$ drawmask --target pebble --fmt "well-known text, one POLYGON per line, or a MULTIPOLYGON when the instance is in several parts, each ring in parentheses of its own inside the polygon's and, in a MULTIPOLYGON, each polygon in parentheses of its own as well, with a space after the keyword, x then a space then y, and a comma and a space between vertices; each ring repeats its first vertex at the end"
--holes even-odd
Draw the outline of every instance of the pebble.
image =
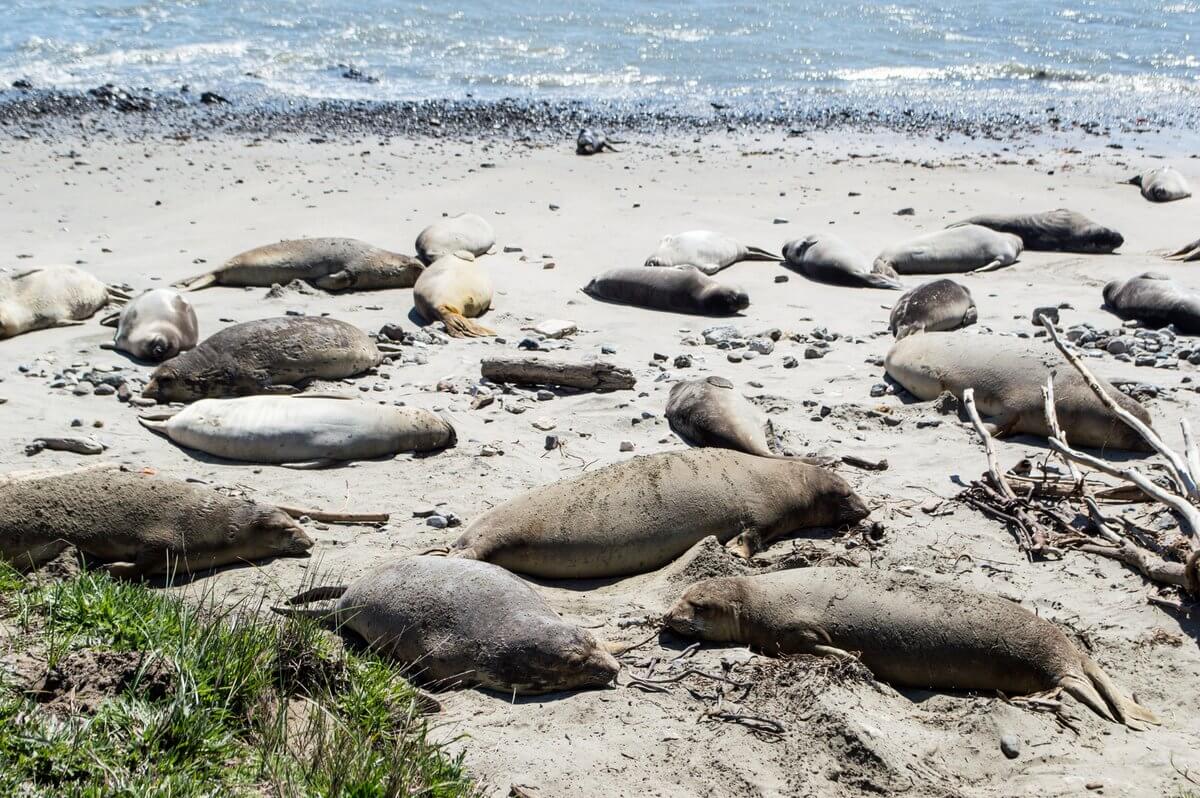
POLYGON ((540 322, 532 327, 532 331, 544 337, 554 339, 560 339, 574 334, 578 332, 578 326, 575 322, 558 319, 549 319, 540 322))
POLYGON ((560 447, 561 443, 560 439, 558 435, 547 435, 545 438, 545 442, 544 446, 545 450, 550 451, 560 447))
POLYGON ((556 428, 556 423, 550 419, 544 418, 538 418, 531 423, 533 427, 541 431, 548 431, 556 428))
POLYGON ((886 395, 888 386, 884 383, 876 383, 870 387, 870 397, 881 397, 886 395))
POLYGON ((426 524, 431 527, 437 529, 443 529, 449 526, 449 521, 445 516, 438 514, 434 514, 426 517, 426 524))
POLYGON ((779 274, 774 277, 774 282, 778 284, 781 283, 788 283, 789 279, 788 275, 784 274, 779 274))
POLYGON ((741 338, 737 329, 729 325, 722 325, 708 328, 702 331, 702 335, 706 344, 713 345, 717 345, 724 342, 729 342, 741 338))
POLYGON ((112 395, 116 393, 118 389, 109 384, 100 384, 94 389, 94 394, 98 396, 103 396, 112 395))
POLYGON ((609 345, 601 345, 601 353, 607 355, 612 355, 616 354, 616 347, 609 345))
POLYGON ((635 446, 633 442, 628 440, 623 440, 620 442, 619 449, 622 452, 630 452, 634 450, 635 446))
POLYGON ((1019 738, 1015 735, 1011 734, 1005 734, 1001 736, 1000 743, 1001 750, 1007 758, 1014 759, 1018 757, 1020 753, 1021 745, 1019 738))
POLYGON ((785 369, 795 368, 798 366, 798 362, 796 358, 790 355, 783 358, 782 364, 785 369))
POLYGON ((481 447, 479 455, 483 457, 491 457, 500 455, 503 452, 489 445, 485 445, 481 447))
POLYGON ((774 350, 776 344, 769 338, 758 337, 750 339, 748 346, 754 352, 765 355, 770 355, 774 350))
POLYGON ((804 351, 804 359, 819 359, 825 357, 826 351, 813 346, 807 346, 804 351))
POLYGON ((676 357, 673 362, 674 367, 678 369, 690 368, 693 364, 693 358, 689 355, 684 354, 676 357))
POLYGON ((72 392, 74 395, 81 396, 93 394, 94 386, 91 382, 85 381, 81 381, 73 387, 72 392))
POLYGON ((537 401, 548 401, 555 398, 555 394, 549 390, 545 389, 539 389, 536 394, 537 401))
POLYGON ((732 363, 737 363, 742 362, 743 358, 743 354, 736 352, 729 352, 727 355, 727 360, 732 363))

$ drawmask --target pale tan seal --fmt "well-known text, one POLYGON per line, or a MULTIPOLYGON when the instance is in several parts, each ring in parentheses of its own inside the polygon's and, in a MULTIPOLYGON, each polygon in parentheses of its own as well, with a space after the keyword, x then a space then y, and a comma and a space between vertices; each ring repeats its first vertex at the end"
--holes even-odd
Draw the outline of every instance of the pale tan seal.
POLYGON ((671 387, 665 410, 665 416, 672 430, 692 446, 725 448, 765 457, 775 456, 768 442, 770 423, 764 414, 741 394, 728 379, 716 375, 702 379, 681 381, 671 387))
MULTIPOLYGON (((931 400, 948 390, 961 400, 964 389, 973 388, 979 413, 991 419, 987 426, 995 435, 1024 434, 1047 437, 1051 434, 1045 421, 1042 389, 1053 374, 1057 417, 1069 442, 1077 446, 1150 451, 1140 435, 1107 410, 1076 371, 1054 347, 1012 337, 955 332, 911 334, 894 342, 885 359, 886 372, 912 394, 923 400, 931 400)), ((1148 425, 1152 422, 1145 408, 1101 379, 1100 383, 1120 405, 1148 425)))
POLYGON ((286 240, 252 249, 234 256, 217 269, 174 283, 175 287, 193 291, 216 285, 242 287, 252 286, 263 287, 303 280, 329 291, 411 288, 423 268, 422 264, 412 257, 382 249, 353 238, 312 238, 286 240))
POLYGON ((247 499, 229 497, 212 489, 185 481, 120 470, 114 467, 93 467, 74 471, 0 477, 0 556, 21 569, 40 566, 71 546, 115 576, 125 578, 177 572, 188 573, 240 562, 250 562, 281 556, 306 556, 314 543, 286 513, 272 506, 247 499))
POLYGON ((787 265, 812 280, 841 286, 874 288, 892 290, 900 290, 904 287, 895 277, 876 272, 872 263, 868 257, 843 240, 831 234, 820 233, 786 243, 783 249, 784 258, 787 265))
POLYGON ((1200 238, 1191 242, 1167 255, 1167 259, 1189 262, 1200 260, 1200 238))
POLYGON ((36 330, 78 324, 111 302, 122 302, 130 299, 126 293, 103 283, 92 275, 72 266, 48 266, 10 275, 0 276, 0 340, 36 330))
POLYGON ((543 693, 605 686, 614 680, 620 665, 591 632, 561 619, 534 588, 502 568, 484 562, 421 556, 393 560, 355 579, 348 587, 317 587, 290 599, 291 606, 326 599, 338 599, 331 611, 274 608, 284 615, 304 615, 325 620, 329 625, 352 630, 378 652, 399 662, 421 682, 441 689, 476 685, 508 695, 543 693))
POLYGON ((921 285, 903 294, 892 308, 889 321, 889 329, 897 339, 916 332, 950 331, 976 323, 978 318, 977 309, 968 288, 949 279, 938 279, 921 285))
POLYGON ((680 234, 663 236, 656 249, 646 260, 644 265, 651 267, 669 267, 690 266, 711 275, 735 263, 743 261, 781 261, 783 257, 758 247, 744 245, 730 236, 707 230, 692 230, 680 234))
POLYGON ((378 458, 403 452, 429 452, 446 448, 456 443, 455 429, 440 416, 420 408, 378 404, 350 398, 301 394, 294 396, 252 396, 234 399, 203 399, 167 416, 144 416, 139 419, 144 426, 162 434, 180 446, 236 461, 303 466, 325 466, 355 460, 378 458))
POLYGON ((1021 238, 1025 250, 1036 251, 1056 251, 1091 254, 1108 254, 1124 244, 1124 237, 1115 230, 1095 222, 1082 214, 1066 209, 1057 209, 1038 213, 998 213, 978 215, 950 226, 955 227, 971 224, 983 226, 998 232, 1014 234, 1021 238))
POLYGON ((921 235, 885 249, 874 261, 874 271, 885 274, 932 274, 988 271, 1015 263, 1024 246, 1020 237, 1009 233, 1002 233, 979 225, 967 224, 921 235))
POLYGON ((1103 296, 1106 306, 1122 319, 1135 319, 1149 327, 1156 328, 1172 324, 1181 333, 1188 335, 1200 335, 1200 294, 1188 290, 1165 274, 1153 272, 1147 272, 1127 280, 1115 280, 1108 283, 1103 290, 1103 296))
POLYGON ((458 338, 492 336, 495 332, 469 319, 485 314, 490 307, 493 294, 492 280, 470 251, 459 251, 441 256, 422 273, 414 287, 414 301, 417 311, 428 321, 442 321, 449 336, 458 338))
POLYGON ((759 457, 726 449, 703 448, 636 457, 575 478, 536 488, 477 517, 454 544, 450 555, 492 562, 513 571, 548 578, 601 578, 643 573, 665 565, 711 534, 723 542, 737 538, 732 547, 748 557, 777 537, 803 529, 856 524, 870 513, 866 505, 844 480, 832 472, 796 460, 759 457))
POLYGON ((122 310, 101 320, 102 325, 118 327, 113 344, 104 346, 126 352, 134 357, 151 362, 161 362, 196 346, 198 341, 198 321, 193 307, 182 295, 171 289, 154 289, 143 293, 130 301, 122 310))
POLYGON ((196 347, 160 365, 153 373, 142 395, 163 402, 269 393, 295 393, 298 385, 314 379, 341 379, 362 373, 382 363, 383 355, 375 341, 359 328, 337 319, 309 316, 288 316, 240 323, 215 333, 196 347))
POLYGON ((673 312, 717 316, 735 315, 750 305, 749 295, 739 287, 724 284, 691 267, 651 269, 642 267, 610 269, 594 278, 582 289, 591 297, 605 301, 673 312))
POLYGON ((1128 180, 1128 183, 1139 187, 1144 198, 1152 202, 1161 203, 1184 199, 1191 196, 1190 186, 1184 176, 1171 167, 1161 167, 1147 171, 1128 180))
POLYGON ((689 587, 663 619, 678 634, 718 642, 748 645, 769 655, 858 656, 877 678, 898 686, 1025 695, 1061 689, 1104 718, 1141 730, 1160 722, 1152 712, 1126 697, 1094 661, 1080 651, 1056 625, 1005 599, 923 577, 864 568, 812 567, 751 576, 708 579, 689 587))
POLYGON ((451 217, 446 217, 428 226, 418 235, 415 245, 418 258, 426 264, 431 264, 441 257, 461 251, 466 251, 477 257, 486 254, 496 244, 495 233, 490 223, 476 214, 465 213, 451 217))

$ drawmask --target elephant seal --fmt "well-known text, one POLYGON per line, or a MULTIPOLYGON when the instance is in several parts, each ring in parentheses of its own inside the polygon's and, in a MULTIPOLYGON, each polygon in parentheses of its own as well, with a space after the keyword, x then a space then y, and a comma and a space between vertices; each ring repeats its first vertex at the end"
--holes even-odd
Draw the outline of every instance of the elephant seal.
POLYGON ((1108 254, 1124 244, 1124 238, 1119 232, 1094 222, 1082 214, 1066 209, 1059 209, 1040 213, 1022 214, 988 214, 978 215, 950 226, 950 228, 973 224, 989 228, 998 232, 1014 234, 1021 239, 1025 250, 1036 251, 1056 251, 1089 254, 1108 254))
POLYGON ((839 238, 830 234, 819 234, 789 242, 784 245, 783 254, 787 265, 812 280, 843 286, 900 290, 904 287, 893 277, 872 271, 872 265, 867 257, 839 238))
POLYGON ((1200 295, 1186 290, 1167 275, 1154 272, 1147 272, 1125 281, 1115 280, 1108 283, 1103 290, 1104 303, 1121 319, 1135 319, 1149 327, 1155 328, 1173 324, 1178 331, 1186 335, 1200 335, 1200 295))
POLYGON ((359 374, 379 364, 384 357, 374 341, 362 330, 345 322, 325 317, 301 316, 262 319, 233 325, 212 335, 194 348, 160 365, 153 373, 142 395, 163 402, 178 401, 187 402, 202 398, 296 392, 295 384, 314 379, 340 379, 359 374))
MULTIPOLYGON (((1077 372, 1054 347, 1010 337, 953 333, 925 333, 903 337, 895 342, 885 358, 886 372, 912 394, 923 400, 931 400, 948 390, 961 400, 965 389, 974 387, 976 403, 981 414, 994 418, 988 426, 994 435, 1026 434, 1044 437, 1051 435, 1045 420, 1041 390, 1053 374, 1057 417, 1069 442, 1082 447, 1150 451, 1139 434, 1106 409, 1077 372)), ((1149 426, 1151 418, 1142 406, 1100 378, 1100 385, 1124 408, 1149 426)))
POLYGON ((735 390, 732 382, 722 377, 710 376, 704 379, 677 382, 671 389, 666 403, 665 416, 672 430, 692 446, 725 448, 763 457, 775 456, 769 445, 767 435, 770 424, 765 415, 739 392, 735 390))
POLYGON ((707 230, 694 230, 675 235, 663 236, 656 250, 645 260, 645 266, 655 267, 693 266, 709 276, 735 263, 742 261, 782 261, 782 257, 757 247, 743 245, 730 236, 707 230))
POLYGON ((72 545, 116 577, 129 578, 176 572, 188 573, 225 565, 282 556, 306 556, 314 543, 294 520, 276 507, 243 498, 233 498, 208 488, 180 480, 125 471, 112 467, 95 467, 60 473, 45 473, 0 479, 0 503, 6 510, 0 517, 0 557, 21 568, 39 567, 72 545))
POLYGON ((878 679, 902 687, 975 691, 1023 695, 1061 688, 1101 717, 1140 730, 1160 723, 1153 713, 1125 696, 1097 664, 1079 650, 1055 624, 1008 600, 920 576, 864 568, 811 567, 758 575, 707 579, 690 586, 664 617, 665 624, 678 634, 718 642, 744 644, 770 655, 858 656, 878 679))
POLYGON ((975 304, 968 288, 948 279, 938 279, 921 285, 903 294, 892 308, 889 324, 890 330, 897 339, 915 332, 927 332, 955 330, 976 323, 978 316, 975 304))
POLYGON ((778 536, 802 529, 856 524, 870 513, 865 503, 842 478, 827 470, 791 459, 758 457, 727 449, 704 448, 636 457, 572 479, 536 488, 475 518, 451 548, 451 556, 488 561, 517 572, 548 578, 605 578, 648 572, 667 564, 710 534, 727 543, 736 537, 733 548, 747 558, 778 536))
POLYGON ((192 277, 174 284, 178 288, 193 291, 217 285, 245 287, 249 286, 268 287, 274 284, 286 284, 294 280, 308 281, 325 290, 334 291, 353 289, 365 290, 412 287, 424 266, 414 258, 379 248, 356 239, 346 238, 313 238, 281 241, 241 253, 228 260, 217 270, 192 277))
POLYGON ((1023 248, 1022 240, 1018 236, 1008 233, 1001 233, 979 225, 968 224, 961 226, 927 233, 886 249, 875 259, 874 270, 887 275, 904 274, 933 274, 987 271, 1009 265, 1016 261, 1023 248))
POLYGON ((475 256, 466 250, 440 256, 422 274, 414 287, 414 301, 419 314, 430 322, 441 320, 448 336, 459 338, 492 336, 493 331, 468 319, 482 315, 489 309, 493 294, 492 281, 484 268, 475 262, 475 256))
POLYGON ((466 251, 477 257, 486 254, 495 244, 495 234, 491 225, 481 217, 475 214, 465 213, 457 216, 444 218, 428 226, 418 235, 415 245, 418 258, 427 265, 444 256, 461 251, 466 251))
POLYGON ((1160 167, 1130 178, 1127 182, 1133 185, 1139 186, 1143 197, 1149 201, 1159 203, 1183 199, 1191 196, 1190 186, 1182 174, 1170 167, 1160 167))
POLYGON ((1170 260, 1175 260, 1188 262, 1200 260, 1200 239, 1196 239, 1190 243, 1166 256, 1170 260))
POLYGON ((90 317, 107 304, 126 301, 130 298, 123 292, 108 286, 90 274, 72 266, 51 266, 31 270, 8 276, 0 276, 0 339, 10 338, 30 331, 77 324, 90 317))
POLYGON ((700 315, 724 316, 734 315, 748 307, 750 303, 748 295, 742 289, 723 284, 693 268, 673 268, 651 269, 635 267, 610 270, 592 279, 583 290, 592 297, 601 300, 659 310, 700 315))
POLYGON ((333 610, 274 608, 278 613, 318 618, 332 626, 349 628, 378 652, 409 667, 421 682, 441 689, 474 685, 508 694, 534 694, 597 687, 612 683, 620 667, 615 659, 591 632, 561 619, 532 586, 497 565, 467 560, 420 556, 394 560, 359 577, 347 587, 317 587, 288 600, 290 605, 337 598, 333 610))
POLYGON ((605 150, 617 152, 602 130, 591 128, 584 128, 579 131, 576 144, 576 154, 581 155, 594 155, 605 150))
POLYGON ((377 404, 348 398, 301 394, 294 396, 254 396, 232 399, 203 399, 167 417, 142 416, 141 424, 181 446, 231 460, 261 463, 303 465, 329 465, 346 461, 377 458, 408 451, 425 452, 443 449, 457 442, 453 426, 437 415, 424 409, 377 404))
POLYGON ((139 359, 154 362, 163 361, 195 347, 198 341, 198 322, 193 306, 176 291, 169 289, 153 289, 145 292, 133 299, 119 312, 100 320, 102 325, 115 326, 117 330, 111 348, 123 351, 139 359))

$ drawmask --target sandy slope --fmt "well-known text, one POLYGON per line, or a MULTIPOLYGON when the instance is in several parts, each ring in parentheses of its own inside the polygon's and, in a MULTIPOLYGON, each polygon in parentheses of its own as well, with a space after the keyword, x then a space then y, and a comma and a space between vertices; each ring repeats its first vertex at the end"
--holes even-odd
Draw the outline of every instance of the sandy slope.
MULTIPOLYGON (((677 684, 653 695, 628 688, 514 701, 473 691, 449 695, 439 733, 462 740, 472 770, 502 793, 517 782, 534 795, 848 795, 899 792, 915 795, 1165 795, 1186 785, 1175 768, 1200 771, 1200 669, 1195 624, 1146 603, 1144 582, 1110 563, 1075 554, 1060 562, 1025 564, 1004 527, 960 506, 940 517, 918 509, 932 495, 950 497, 984 469, 982 451, 968 429, 924 406, 868 396, 887 348, 886 309, 898 294, 815 285, 775 264, 741 263, 718 277, 747 287, 753 304, 734 324, 748 332, 780 327, 785 336, 771 355, 734 365, 717 348, 680 343, 716 321, 596 303, 577 290, 599 269, 640 264, 661 235, 704 226, 771 249, 814 230, 832 229, 871 254, 890 242, 982 210, 1073 208, 1120 229, 1128 241, 1118 257, 1030 253, 1004 272, 963 278, 977 297, 981 326, 1027 333, 1033 306, 1070 302, 1062 321, 1117 325, 1099 306, 1101 286, 1109 279, 1159 268, 1200 290, 1196 267, 1164 264, 1155 253, 1200 236, 1199 199, 1156 207, 1116 181, 1150 160, 1131 140, 1124 151, 1105 149, 1103 140, 1029 144, 966 141, 918 143, 886 137, 825 134, 816 140, 772 134, 754 138, 633 142, 619 154, 582 160, 563 147, 370 140, 325 144, 239 141, 0 142, 0 266, 18 267, 79 260, 102 278, 147 289, 200 271, 243 249, 286 237, 346 235, 407 252, 422 226, 444 213, 471 210, 492 218, 502 246, 523 248, 483 259, 498 288, 489 324, 508 342, 458 342, 419 350, 428 363, 405 362, 344 386, 349 391, 445 411, 459 427, 459 447, 431 458, 372 462, 320 473, 231 465, 191 455, 146 432, 114 397, 80 396, 48 387, 55 371, 72 364, 131 364, 97 346, 110 332, 94 323, 0 341, 0 467, 29 467, 22 446, 37 434, 68 434, 70 420, 100 421, 113 459, 179 476, 250 486, 265 498, 342 509, 391 511, 389 527, 315 527, 316 557, 230 571, 196 583, 236 599, 263 591, 282 597, 318 572, 336 580, 382 560, 452 541, 458 532, 432 530, 411 511, 441 503, 467 520, 519 491, 624 458, 618 443, 629 439, 640 453, 682 448, 660 416, 673 379, 710 372, 728 377, 765 408, 792 448, 888 458, 892 468, 882 474, 844 469, 889 528, 888 538, 873 552, 830 539, 816 545, 867 565, 942 573, 965 585, 1009 595, 1089 641, 1096 660, 1165 720, 1161 729, 1140 734, 1103 722, 1067 698, 1074 732, 1044 714, 986 697, 903 692, 811 662, 780 665, 737 650, 699 652, 696 668, 717 672, 723 656, 756 685, 743 709, 784 724, 782 737, 757 736, 744 726, 699 719, 707 705, 677 684), (546 317, 575 320, 583 330, 570 344, 570 356, 596 355, 605 344, 640 379, 635 392, 554 398, 509 396, 481 411, 468 409, 481 355, 514 351, 523 327, 546 317), (822 360, 803 360, 804 346, 785 337, 819 327, 845 335, 822 360), (566 448, 546 454, 537 422, 553 423, 566 448), (1021 739, 1020 757, 1008 761, 998 749, 1002 733, 1021 739), (696 359, 685 372, 670 367, 682 352, 696 359), (866 412, 881 404, 900 424, 866 412), (787 354, 801 359, 795 370, 781 367, 787 354), (461 392, 434 392, 443 379, 461 392), (833 409, 822 420, 812 403, 833 409)), ((692 578, 741 568, 718 550, 703 548, 662 572, 599 586, 545 586, 549 599, 567 615, 613 639, 641 640, 647 627, 617 624, 659 613, 692 578)), ((224 324, 296 310, 334 315, 373 330, 390 321, 412 328, 410 291, 264 300, 264 290, 213 289, 193 296, 205 335, 224 324)), ((1093 363, 1105 377, 1136 378, 1171 389, 1150 405, 1162 431, 1177 443, 1176 420, 1200 404, 1182 378, 1196 369, 1142 370, 1106 357, 1093 363)), ((680 640, 653 641, 628 658, 640 673, 650 658, 675 656, 680 640)), ((1000 443, 1004 464, 1043 450, 1027 439, 1000 443)), ((77 463, 76 456, 48 451, 34 461, 41 466, 77 463)), ((1180 155, 1172 160, 1200 186, 1200 164, 1180 155)), ((777 544, 770 557, 786 556, 799 542, 777 544)), ((686 685, 710 694, 713 684, 697 678, 686 685)))

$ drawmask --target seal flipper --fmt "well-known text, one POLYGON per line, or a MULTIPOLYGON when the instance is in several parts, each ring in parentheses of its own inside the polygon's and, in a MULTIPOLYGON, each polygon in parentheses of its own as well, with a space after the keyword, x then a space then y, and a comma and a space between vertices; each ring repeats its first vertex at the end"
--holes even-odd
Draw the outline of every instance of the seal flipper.
POLYGON ((290 463, 280 463, 280 467, 298 470, 316 470, 334 467, 342 464, 346 461, 329 458, 319 458, 308 461, 302 461, 290 463))
POLYGON ((315 587, 300 593, 288 599, 286 603, 291 606, 319 601, 336 599, 341 597, 348 590, 348 586, 342 585, 336 586, 327 586, 315 587))
POLYGON ((166 436, 166 422, 175 415, 177 411, 168 411, 143 415, 138 417, 139 423, 144 427, 158 434, 166 436))
POLYGON ((726 548, 743 559, 748 560, 764 548, 762 537, 758 530, 750 529, 745 529, 726 544, 726 548))
POLYGON ((1165 256, 1167 259, 1183 261, 1187 262, 1200 260, 1200 238, 1165 256))
POLYGON ((173 283, 172 287, 178 288, 187 291, 198 291, 216 284, 218 280, 218 273, 214 271, 198 275, 173 283))
POLYGON ((318 288, 328 291, 343 291, 353 286, 354 282, 353 275, 349 269, 344 269, 316 279, 314 283, 318 288))
POLYGON ((781 262, 785 259, 780 255, 768 251, 759 247, 745 246, 745 254, 739 259, 745 261, 764 261, 781 262))
POLYGON ((891 290, 902 290, 903 286, 898 280, 894 278, 879 272, 873 272, 862 275, 862 280, 865 286, 871 288, 891 290))
POLYGON ((1122 723, 1129 728, 1140 731, 1146 730, 1152 725, 1161 725, 1161 721, 1149 710, 1124 696, 1103 670, 1093 661, 1085 656, 1082 663, 1085 679, 1070 673, 1060 680, 1060 684, 1066 692, 1079 700, 1099 715, 1122 723))
POLYGON ((115 328, 119 326, 119 320, 122 313, 118 311, 110 314, 100 319, 98 323, 103 326, 115 328))
POLYGON ((971 271, 971 274, 991 272, 1003 267, 1006 265, 1003 258, 996 258, 987 264, 971 271))
POLYGON ((495 332, 467 318, 457 311, 449 308, 437 308, 439 316, 445 327, 448 336, 458 338, 488 337, 495 336, 495 332))

